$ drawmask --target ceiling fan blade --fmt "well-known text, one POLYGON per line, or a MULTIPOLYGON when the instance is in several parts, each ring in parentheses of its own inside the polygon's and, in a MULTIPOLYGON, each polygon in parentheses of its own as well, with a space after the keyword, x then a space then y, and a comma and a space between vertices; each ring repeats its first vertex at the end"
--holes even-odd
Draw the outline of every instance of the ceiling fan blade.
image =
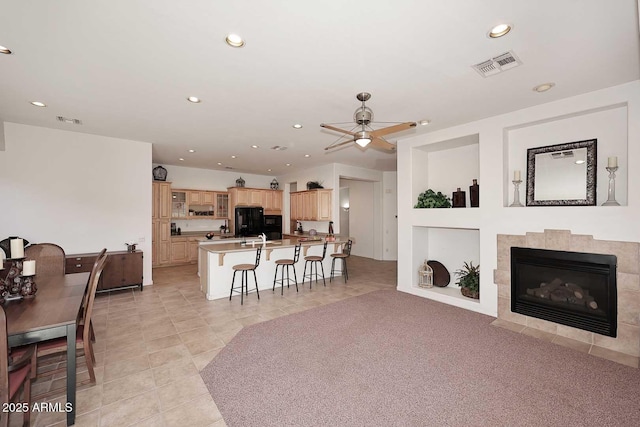
POLYGON ((340 143, 331 145, 325 148, 324 150, 328 150, 336 148, 350 143, 354 142, 354 140, 347 140, 340 143))
POLYGON ((393 133, 394 133, 409 129, 416 126, 416 122, 407 122, 372 131, 370 134, 372 138, 375 138, 393 133))
POLYGON ((388 151, 394 151, 396 148, 396 146, 381 138, 373 138, 369 145, 375 148, 379 148, 388 151))
POLYGON ((324 128, 332 130, 346 134, 350 135, 355 136, 355 133, 351 131, 349 131, 332 126, 327 124, 321 123, 320 126, 324 128))

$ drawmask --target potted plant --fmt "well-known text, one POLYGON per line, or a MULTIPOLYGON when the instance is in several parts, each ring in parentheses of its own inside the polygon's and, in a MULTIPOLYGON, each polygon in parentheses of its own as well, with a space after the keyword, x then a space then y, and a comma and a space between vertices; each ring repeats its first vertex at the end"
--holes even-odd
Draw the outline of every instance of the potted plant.
POLYGON ((307 190, 316 189, 323 189, 322 182, 320 181, 309 181, 306 183, 307 189, 307 190))
POLYGON ((457 284, 461 287, 461 293, 465 296, 470 298, 479 299, 479 265, 475 266, 470 260, 470 263, 464 262, 463 268, 456 271, 455 274, 458 278, 457 284))
POLYGON ((414 208, 451 208, 451 201, 449 197, 445 195, 440 192, 437 193, 430 189, 420 194, 418 198, 418 201, 414 208))

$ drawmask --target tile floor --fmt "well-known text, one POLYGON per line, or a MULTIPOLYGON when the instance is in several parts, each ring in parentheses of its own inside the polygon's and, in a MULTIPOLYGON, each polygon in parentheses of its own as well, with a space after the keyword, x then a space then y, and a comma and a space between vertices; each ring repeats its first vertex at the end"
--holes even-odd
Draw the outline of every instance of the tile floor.
MULTIPOLYGON (((244 327, 379 289, 396 289, 396 263, 352 256, 349 260, 349 281, 345 284, 341 278, 323 286, 321 281, 309 288, 308 280, 297 294, 294 288, 285 289, 283 297, 280 292, 262 291, 259 302, 252 292, 241 307, 238 294, 231 300, 206 301, 200 289, 195 265, 153 269, 154 285, 145 287, 144 291, 130 290, 101 294, 96 298, 94 309, 96 368, 97 384, 80 386, 77 393, 76 426, 209 426, 222 427, 226 425, 198 372, 244 327)), ((36 401, 64 402, 65 374, 46 375, 48 371, 64 366, 64 356, 54 356, 41 361, 38 371, 40 376, 31 389, 36 401), (37 397, 48 392, 48 397, 37 397)), ((65 426, 66 414, 55 412, 32 413, 32 426, 65 426)), ((78 365, 78 381, 88 379, 86 366, 81 359, 78 365)), ((10 425, 20 425, 22 416, 12 416, 10 425)))

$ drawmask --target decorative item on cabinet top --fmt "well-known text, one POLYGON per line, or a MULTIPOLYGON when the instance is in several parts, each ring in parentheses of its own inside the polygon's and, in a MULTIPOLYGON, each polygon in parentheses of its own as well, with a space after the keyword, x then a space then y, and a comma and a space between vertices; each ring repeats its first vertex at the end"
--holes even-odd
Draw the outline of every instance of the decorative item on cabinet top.
POLYGON ((153 169, 153 179, 157 181, 166 181, 167 175, 167 170, 163 167, 159 165, 154 168, 153 169))
POLYGON ((322 182, 320 181, 308 181, 306 184, 307 190, 316 189, 323 189, 322 182))
POLYGON ((279 184, 277 180, 275 178, 271 181, 270 185, 270 189, 273 190, 277 190, 279 188, 279 184))
POLYGON ((245 180, 241 177, 237 179, 236 180, 236 187, 244 187, 245 185, 245 180))

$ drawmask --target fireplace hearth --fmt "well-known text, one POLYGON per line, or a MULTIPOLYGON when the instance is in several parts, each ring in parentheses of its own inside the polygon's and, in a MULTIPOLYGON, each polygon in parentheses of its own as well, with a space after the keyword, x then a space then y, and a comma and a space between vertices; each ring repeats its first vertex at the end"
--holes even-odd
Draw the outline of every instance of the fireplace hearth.
POLYGON ((617 300, 616 277, 617 259, 615 255, 609 255, 516 247, 511 247, 511 310, 515 313, 542 319, 611 337, 617 337, 617 300))

